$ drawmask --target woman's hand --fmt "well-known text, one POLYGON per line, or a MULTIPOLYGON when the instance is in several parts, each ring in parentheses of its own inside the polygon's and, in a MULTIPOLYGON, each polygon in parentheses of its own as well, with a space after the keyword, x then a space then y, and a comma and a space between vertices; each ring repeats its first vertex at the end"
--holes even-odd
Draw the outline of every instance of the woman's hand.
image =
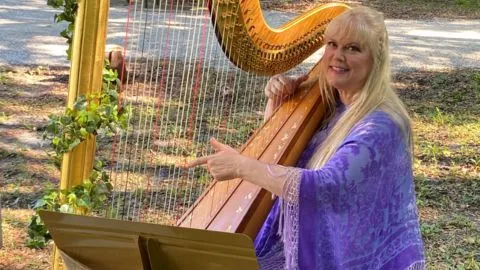
POLYGON ((237 151, 229 146, 220 143, 213 138, 209 141, 217 153, 207 156, 202 157, 190 162, 185 166, 188 168, 206 164, 207 165, 207 169, 216 180, 221 181, 240 178, 268 190, 277 195, 282 196, 285 182, 289 176, 289 172, 287 167, 276 165, 269 165, 242 155, 237 151))
POLYGON ((219 181, 228 180, 237 178, 241 177, 241 172, 245 157, 241 155, 238 151, 227 145, 220 143, 215 139, 211 137, 210 142, 216 153, 208 156, 201 157, 193 161, 189 162, 186 166, 188 168, 194 167, 199 165, 206 164, 207 165, 207 169, 214 178, 219 181))
POLYGON ((282 74, 280 74, 271 77, 267 84, 265 88, 265 94, 269 99, 276 100, 282 100, 294 93, 301 83, 308 79, 308 75, 304 75, 296 78, 288 77, 282 74))

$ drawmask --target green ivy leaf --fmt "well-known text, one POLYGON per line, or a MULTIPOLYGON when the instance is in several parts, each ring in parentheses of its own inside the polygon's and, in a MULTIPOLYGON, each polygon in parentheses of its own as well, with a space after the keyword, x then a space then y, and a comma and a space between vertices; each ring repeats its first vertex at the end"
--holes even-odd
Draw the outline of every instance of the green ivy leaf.
POLYGON ((89 202, 88 198, 83 198, 85 199, 79 199, 77 202, 78 206, 81 207, 89 208, 90 210, 90 200, 89 202))
POLYGON ((69 193, 67 196, 68 203, 71 204, 75 204, 77 200, 77 197, 75 193, 69 193))
MULTIPOLYGON (((64 30, 60 32, 60 35, 65 38, 69 38, 69 35, 68 30, 64 30)), ((62 21, 64 19, 58 18, 61 16, 57 17, 56 22, 62 21)))
POLYGON ((59 145, 61 141, 60 142, 60 138, 56 137, 52 139, 52 144, 55 145, 59 145))
POLYGON ((98 172, 103 171, 104 166, 105 166, 104 162, 103 162, 100 160, 96 159, 94 162, 94 170, 96 170, 98 172))
POLYGON ((42 209, 46 204, 45 200, 43 199, 38 199, 35 204, 33 208, 34 209, 42 209))
POLYGON ((55 8, 58 8, 62 6, 64 1, 62 0, 47 0, 47 5, 55 8))
POLYGON ((66 213, 74 213, 74 211, 73 207, 67 204, 62 204, 59 209, 59 212, 66 213))
POLYGON ((68 151, 74 150, 72 149, 81 143, 81 140, 77 138, 78 139, 76 139, 72 142, 70 143, 68 147, 68 151))

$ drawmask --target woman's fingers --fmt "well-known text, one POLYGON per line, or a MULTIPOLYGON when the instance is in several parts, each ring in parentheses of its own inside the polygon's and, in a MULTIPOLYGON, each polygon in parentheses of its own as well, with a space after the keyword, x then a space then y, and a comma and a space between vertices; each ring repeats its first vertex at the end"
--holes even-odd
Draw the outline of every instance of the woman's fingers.
POLYGON ((186 168, 191 168, 196 166, 205 164, 207 163, 210 156, 205 156, 196 159, 190 162, 185 165, 186 168))
POLYGON ((302 83, 308 79, 308 74, 304 74, 306 75, 303 75, 295 79, 294 82, 295 88, 296 88, 302 83))
POLYGON ((187 169, 193 167, 206 164, 207 165, 207 169, 214 179, 221 181, 232 179, 236 177, 235 172, 237 172, 239 168, 234 168, 236 164, 232 161, 225 160, 232 157, 230 156, 224 157, 217 154, 214 155, 202 157, 190 162, 186 166, 187 169))
POLYGON ((213 137, 211 139, 210 137, 210 142, 213 148, 216 152, 224 151, 237 152, 234 148, 230 147, 229 145, 223 144, 219 142, 213 137))
POLYGON ((279 76, 277 79, 277 81, 283 85, 284 86, 286 86, 290 84, 291 81, 292 80, 285 76, 279 76))
POLYGON ((215 151, 216 153, 211 155, 198 158, 190 162, 185 165, 186 168, 191 168, 200 165, 206 164, 211 160, 220 155, 222 155, 228 153, 233 153, 238 154, 238 151, 228 145, 220 143, 213 136, 210 140, 211 145, 215 151))
POLYGON ((282 97, 282 92, 284 92, 284 86, 278 82, 276 82, 272 84, 272 94, 277 97, 282 97))

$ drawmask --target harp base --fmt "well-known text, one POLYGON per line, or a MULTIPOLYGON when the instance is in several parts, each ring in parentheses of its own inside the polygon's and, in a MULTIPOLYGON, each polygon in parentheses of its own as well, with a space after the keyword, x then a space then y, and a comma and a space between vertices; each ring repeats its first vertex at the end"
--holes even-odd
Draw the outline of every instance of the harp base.
POLYGON ((50 232, 64 260, 65 267, 69 270, 76 269, 86 270, 91 269, 141 269, 146 270, 169 269, 259 269, 252 241, 248 236, 241 234, 209 231, 160 225, 82 216, 46 211, 40 211, 40 215, 50 232))

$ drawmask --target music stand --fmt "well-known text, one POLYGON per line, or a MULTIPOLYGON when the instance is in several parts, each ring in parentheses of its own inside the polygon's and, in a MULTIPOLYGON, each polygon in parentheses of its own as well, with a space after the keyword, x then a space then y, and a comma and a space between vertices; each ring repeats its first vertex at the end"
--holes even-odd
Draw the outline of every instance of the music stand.
POLYGON ((56 245, 61 251, 65 264, 69 270, 74 269, 105 269, 126 270, 137 269, 150 270, 165 269, 169 270, 178 269, 259 269, 255 254, 252 241, 248 236, 241 234, 220 232, 134 222, 83 216, 47 211, 40 211, 39 214, 52 236, 56 245))

